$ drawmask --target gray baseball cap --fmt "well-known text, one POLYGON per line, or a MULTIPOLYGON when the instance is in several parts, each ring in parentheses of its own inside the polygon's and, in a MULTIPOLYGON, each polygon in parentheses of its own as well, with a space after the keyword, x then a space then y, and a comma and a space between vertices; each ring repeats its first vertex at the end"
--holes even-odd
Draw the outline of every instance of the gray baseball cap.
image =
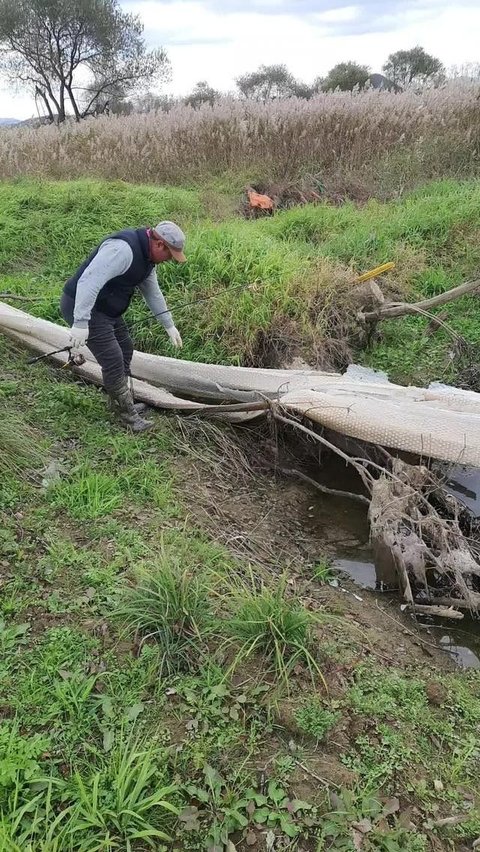
POLYGON ((184 233, 178 225, 171 221, 161 221, 154 229, 155 234, 163 240, 171 251, 172 256, 177 262, 184 263, 187 259, 183 251, 186 238, 184 233))

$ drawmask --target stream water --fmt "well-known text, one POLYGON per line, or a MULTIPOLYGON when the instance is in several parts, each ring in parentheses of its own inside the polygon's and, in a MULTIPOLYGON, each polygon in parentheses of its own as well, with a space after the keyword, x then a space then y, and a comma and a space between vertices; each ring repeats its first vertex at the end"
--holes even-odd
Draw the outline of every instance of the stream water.
MULTIPOLYGON (((361 505, 346 499, 318 496, 306 509, 305 523, 334 551, 333 565, 339 572, 339 579, 344 574, 354 581, 358 588, 371 590, 379 594, 388 594, 390 598, 397 596, 399 608, 404 602, 395 590, 384 588, 377 578, 369 543, 369 534, 365 510, 361 505)), ((459 666, 466 668, 480 668, 480 621, 465 615, 461 622, 425 616, 417 619, 418 629, 429 633, 459 666)), ((474 515, 480 517, 480 471, 462 467, 449 468, 444 474, 448 479, 446 489, 467 505, 474 515)), ((347 491, 359 491, 355 475, 335 458, 321 467, 321 475, 317 477, 323 484, 347 491)))
MULTIPOLYGON (((466 668, 480 668, 480 621, 465 616, 458 626, 448 619, 435 618, 425 616, 416 618, 420 629, 427 630, 438 642, 441 648, 446 651, 459 666, 466 668)), ((333 566, 343 572, 361 588, 392 594, 388 589, 382 589, 376 578, 375 568, 372 562, 367 559, 367 554, 363 554, 361 559, 343 558, 336 558, 333 566)), ((399 607, 401 602, 399 597, 399 607)))

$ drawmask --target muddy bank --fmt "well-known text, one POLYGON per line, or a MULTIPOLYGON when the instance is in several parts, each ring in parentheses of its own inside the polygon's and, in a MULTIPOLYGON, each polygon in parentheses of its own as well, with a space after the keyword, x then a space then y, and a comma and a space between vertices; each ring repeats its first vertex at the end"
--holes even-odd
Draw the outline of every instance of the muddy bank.
MULTIPOLYGON (((191 497, 187 507, 193 519, 237 557, 255 566, 256 571, 279 575, 286 571, 293 589, 311 608, 325 608, 342 616, 365 631, 372 646, 391 663, 433 662, 441 668, 451 668, 455 665, 480 668, 480 632, 478 622, 467 618, 453 626, 451 621, 428 619, 418 621, 403 609, 403 600, 395 589, 384 585, 376 575, 370 546, 366 507, 349 500, 323 495, 307 485, 274 473, 259 450, 266 435, 250 434, 237 445, 237 456, 231 459, 225 446, 223 454, 206 449, 198 451, 194 465, 190 456, 179 472, 191 497), (323 568, 330 565, 332 570, 323 577, 323 568)), ((343 490, 359 491, 358 479, 345 464, 335 457, 323 458, 318 478, 323 484, 343 490)), ((194 426, 185 427, 191 441, 197 437, 194 426)))

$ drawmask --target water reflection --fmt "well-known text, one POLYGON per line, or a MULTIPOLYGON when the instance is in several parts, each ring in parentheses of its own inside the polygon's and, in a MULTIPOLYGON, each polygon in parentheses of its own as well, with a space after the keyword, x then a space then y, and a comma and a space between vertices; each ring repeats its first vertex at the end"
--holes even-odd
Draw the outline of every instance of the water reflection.
MULTIPOLYGON (((461 623, 461 627, 452 627, 450 622, 446 619, 428 617, 418 618, 419 623, 428 628, 430 633, 436 638, 442 648, 449 654, 456 664, 463 668, 469 668, 480 669, 480 621, 465 616, 461 623)), ((377 577, 374 564, 364 559, 360 560, 339 558, 334 561, 334 566, 355 582, 359 587, 376 591, 388 592, 396 591, 384 585, 377 577)))

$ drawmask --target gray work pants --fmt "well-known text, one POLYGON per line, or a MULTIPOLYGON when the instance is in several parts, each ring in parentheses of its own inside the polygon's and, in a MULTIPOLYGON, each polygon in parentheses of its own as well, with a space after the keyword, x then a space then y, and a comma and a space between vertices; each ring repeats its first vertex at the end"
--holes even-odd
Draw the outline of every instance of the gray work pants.
MULTIPOLYGON (((123 317, 111 317, 93 308, 89 324, 89 335, 87 345, 101 367, 105 390, 116 389, 129 374, 133 351, 133 343, 123 317)), ((60 307, 63 318, 71 327, 73 323, 74 299, 63 292, 61 299, 60 307)))

